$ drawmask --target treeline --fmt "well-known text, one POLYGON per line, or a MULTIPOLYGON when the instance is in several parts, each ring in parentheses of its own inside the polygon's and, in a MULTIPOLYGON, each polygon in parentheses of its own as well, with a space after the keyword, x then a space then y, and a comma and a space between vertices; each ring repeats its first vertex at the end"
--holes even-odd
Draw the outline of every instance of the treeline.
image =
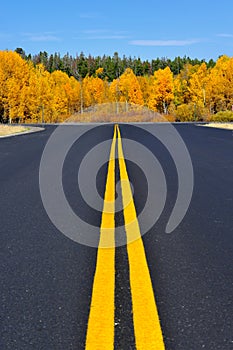
MULTIPOLYGON (((130 68, 136 76, 149 76, 153 75, 155 71, 169 67, 173 74, 175 75, 179 74, 186 64, 197 65, 202 64, 205 60, 194 59, 184 56, 183 58, 178 56, 173 60, 166 57, 153 59, 150 61, 134 57, 135 58, 123 56, 123 58, 120 57, 116 51, 113 56, 100 56, 94 57, 90 55, 86 57, 82 52, 74 57, 68 53, 62 57, 59 53, 49 54, 45 51, 42 51, 35 55, 26 55, 25 51, 21 48, 17 48, 15 51, 24 59, 32 61, 34 65, 43 64, 46 70, 51 73, 57 70, 60 70, 77 79, 84 79, 87 75, 92 76, 99 67, 103 68, 103 73, 102 77, 110 82, 122 75, 127 68, 130 68)), ((215 62, 212 58, 206 64, 208 68, 214 67, 215 62)))
POLYGON ((184 121, 193 121, 225 119, 233 121, 233 57, 221 56, 213 66, 204 62, 192 63, 185 63, 178 74, 174 74, 169 66, 155 70, 153 74, 136 75, 132 68, 128 67, 116 78, 110 81, 104 68, 99 63, 92 74, 76 77, 60 69, 56 69, 49 72, 43 62, 36 63, 28 57, 22 57, 23 52, 0 51, 0 120, 6 122, 37 123, 42 122, 61 122, 73 115, 79 113, 85 118, 83 111, 89 107, 111 102, 144 106, 150 110, 165 114, 169 120, 184 121))

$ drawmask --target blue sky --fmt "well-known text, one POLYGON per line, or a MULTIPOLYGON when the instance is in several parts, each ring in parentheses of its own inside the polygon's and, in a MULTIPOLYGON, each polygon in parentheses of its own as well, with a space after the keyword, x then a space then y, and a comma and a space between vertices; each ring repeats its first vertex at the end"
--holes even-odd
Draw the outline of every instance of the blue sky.
POLYGON ((41 0, 37 2, 31 1, 9 1, 2 1, 0 13, 0 50, 14 50, 18 47, 22 47, 27 53, 35 54, 41 51, 46 51, 50 54, 59 51, 62 55, 68 52, 73 55, 82 52, 86 55, 90 54, 95 56, 104 54, 113 56, 114 52, 118 52, 120 56, 134 56, 150 60, 157 57, 166 57, 173 58, 178 55, 182 56, 186 55, 195 58, 216 59, 219 55, 226 54, 233 57, 233 0, 211 1, 196 0, 192 2, 187 0, 168 1, 136 1, 118 0, 114 1, 108 0, 68 1, 41 0))

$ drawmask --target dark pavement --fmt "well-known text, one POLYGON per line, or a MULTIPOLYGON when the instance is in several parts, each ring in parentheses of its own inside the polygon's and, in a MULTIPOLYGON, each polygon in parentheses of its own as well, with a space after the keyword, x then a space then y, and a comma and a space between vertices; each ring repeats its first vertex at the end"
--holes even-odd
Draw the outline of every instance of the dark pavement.
MULTIPOLYGON (((175 166, 166 149, 145 131, 134 126, 120 125, 124 145, 124 137, 140 142, 152 151, 159 160, 166 176, 168 192, 166 204, 163 212, 156 224, 143 238, 165 341, 166 350, 229 350, 233 348, 233 303, 232 299, 233 283, 233 219, 233 131, 200 127, 193 125, 179 124, 176 128, 187 145, 192 160, 194 172, 194 191, 190 206, 184 219, 174 232, 166 235, 165 228, 177 195, 177 178, 175 166)), ((81 350, 85 348, 85 339, 96 259, 97 250, 71 241, 54 227, 46 213, 40 196, 39 181, 39 166, 44 147, 56 126, 47 126, 45 131, 11 138, 0 139, 0 274, 1 278, 0 293, 1 300, 0 321, 0 350, 81 350)), ((113 132, 113 125, 102 125, 88 132, 70 151, 65 162, 63 172, 64 189, 70 204, 75 212, 94 225, 100 225, 101 213, 93 210, 84 203, 77 188, 77 169, 82 159, 90 148, 102 141, 111 139, 113 132)), ((125 247, 118 247, 116 251, 116 315, 115 350, 134 350, 134 335, 132 330, 131 307, 129 291, 127 257, 125 247)), ((147 188, 143 174, 133 162, 127 162, 129 176, 134 188, 134 197, 137 210, 140 214, 146 201, 147 188)), ((98 172, 97 187, 100 194, 104 193, 107 164, 98 172)), ((154 125, 149 128, 166 128, 166 125, 154 125)), ((77 125, 65 128, 83 128, 77 125)), ((121 221, 121 213, 115 219, 121 221)))

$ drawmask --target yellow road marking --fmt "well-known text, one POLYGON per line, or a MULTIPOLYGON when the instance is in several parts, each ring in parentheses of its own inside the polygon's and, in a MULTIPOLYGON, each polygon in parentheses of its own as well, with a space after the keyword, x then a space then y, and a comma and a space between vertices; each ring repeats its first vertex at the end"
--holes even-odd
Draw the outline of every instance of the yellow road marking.
POLYGON ((163 350, 165 349, 154 295, 143 243, 141 236, 131 189, 126 167, 122 146, 120 131, 117 125, 118 139, 118 154, 120 171, 120 175, 124 213, 125 227, 127 238, 127 248, 129 263, 130 282, 132 299, 134 328, 135 334, 136 346, 137 350, 163 350), (136 239, 132 243, 132 238, 136 239))
POLYGON ((127 241, 127 248, 129 264, 130 283, 132 299, 134 330, 137 350, 165 350, 154 294, 144 248, 129 180, 124 157, 120 132, 119 127, 115 125, 113 139, 111 147, 108 169, 100 233, 100 238, 93 287, 91 305, 88 323, 85 350, 114 350, 114 309, 115 275, 115 170, 115 160, 116 138, 118 135, 118 152, 123 208, 127 241))
POLYGON ((100 231, 100 239, 97 257, 96 269, 94 279, 90 312, 89 316, 86 340, 86 350, 114 350, 114 300, 115 278, 115 250, 114 245, 115 239, 114 235, 115 227, 115 220, 114 216, 115 208, 115 159, 116 137, 116 128, 115 126, 113 139, 111 147, 104 201, 101 226, 100 231))

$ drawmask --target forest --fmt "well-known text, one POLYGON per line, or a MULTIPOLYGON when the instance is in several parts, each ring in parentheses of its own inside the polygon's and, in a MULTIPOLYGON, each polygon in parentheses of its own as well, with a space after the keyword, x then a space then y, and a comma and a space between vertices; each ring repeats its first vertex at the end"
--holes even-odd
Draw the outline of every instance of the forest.
MULTIPOLYGON (((135 58, 123 56, 123 58, 120 57, 116 51, 112 57, 105 55, 101 57, 100 56, 94 57, 90 55, 86 56, 82 52, 73 57, 67 53, 63 57, 58 53, 49 55, 46 51, 40 53, 33 56, 30 53, 28 56, 22 48, 17 48, 15 52, 19 53, 22 58, 33 62, 35 65, 41 63, 44 65, 45 69, 51 73, 56 70, 60 70, 66 73, 70 76, 73 76, 78 79, 80 78, 84 78, 88 75, 94 75, 96 70, 101 66, 103 69, 102 77, 110 82, 119 77, 127 68, 131 68, 136 76, 153 75, 156 70, 169 67, 174 75, 177 75, 184 67, 188 63, 192 65, 200 64, 206 61, 203 60, 193 59, 189 57, 177 57, 173 60, 165 57, 154 59, 150 61, 143 61, 139 58, 135 58)), ((207 63, 207 68, 215 66, 215 61, 211 59, 207 63)))
POLYGON ((90 107, 112 102, 122 102, 141 106, 164 115, 171 121, 233 121, 233 58, 225 55, 219 57, 216 62, 212 60, 207 61, 195 59, 177 57, 173 60, 165 58, 143 61, 139 58, 124 57, 120 58, 116 52, 112 57, 108 56, 98 57, 86 56, 82 53, 73 57, 68 54, 62 57, 57 53, 49 55, 45 52, 41 52, 37 55, 26 55, 23 49, 18 48, 14 51, 0 51, 0 122, 6 122, 21 123, 62 122, 71 116, 77 114, 81 114, 90 107))

